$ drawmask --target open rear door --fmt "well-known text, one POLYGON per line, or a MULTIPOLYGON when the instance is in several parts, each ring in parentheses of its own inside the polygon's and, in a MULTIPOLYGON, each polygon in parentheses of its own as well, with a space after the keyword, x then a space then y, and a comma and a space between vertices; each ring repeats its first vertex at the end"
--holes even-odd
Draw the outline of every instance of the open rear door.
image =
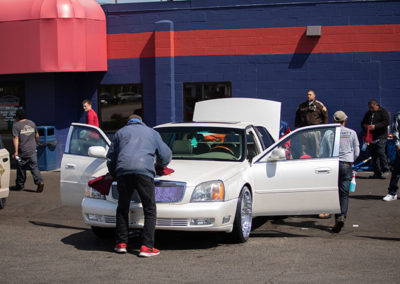
POLYGON ((99 146, 104 147, 107 152, 111 142, 110 141, 100 128, 86 124, 72 123, 69 130, 64 154, 62 159, 61 166, 60 191, 62 204, 69 206, 80 206, 89 180, 95 177, 94 175, 105 173, 107 170, 105 158, 90 157, 88 154, 89 147, 94 146, 99 146))

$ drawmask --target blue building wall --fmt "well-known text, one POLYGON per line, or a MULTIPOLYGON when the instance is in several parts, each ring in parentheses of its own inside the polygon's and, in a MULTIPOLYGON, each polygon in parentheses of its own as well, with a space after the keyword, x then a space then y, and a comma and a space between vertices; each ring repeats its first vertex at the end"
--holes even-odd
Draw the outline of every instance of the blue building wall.
MULTIPOLYGON (((315 89, 318 99, 325 103, 331 116, 338 109, 344 110, 349 116, 349 126, 360 132, 360 122, 367 109, 367 101, 374 97, 393 114, 400 109, 400 49, 390 52, 380 52, 314 53, 312 49, 307 52, 297 52, 290 54, 280 54, 183 56, 169 57, 152 57, 140 56, 132 58, 108 59, 108 72, 31 74, 23 75, 1 75, 0 81, 23 81, 25 85, 25 103, 28 116, 39 125, 55 125, 57 130, 58 165, 60 163, 70 122, 85 122, 81 102, 84 98, 92 99, 94 109, 98 112, 96 91, 99 84, 118 84, 141 83, 143 87, 144 120, 150 126, 173 120, 179 121, 183 119, 183 102, 182 95, 183 83, 227 81, 232 82, 232 96, 270 99, 282 101, 282 118, 293 128, 295 110, 300 102, 304 101, 307 89, 315 89)), ((304 27, 308 25, 337 26, 374 25, 400 25, 400 1, 315 1, 281 0, 277 1, 257 0, 193 0, 192 1, 109 5, 103 5, 107 20, 107 32, 110 36, 120 34, 153 33, 146 48, 152 48, 151 43, 157 41, 154 32, 168 30, 168 25, 158 21, 166 20, 172 22, 174 31, 190 31, 304 27)))
MULTIPOLYGON (((367 109, 367 100, 375 98, 392 113, 400 110, 400 52, 312 53, 312 49, 309 53, 280 54, 199 56, 175 57, 175 81, 174 85, 175 99, 175 115, 170 114, 171 109, 166 102, 164 108, 157 108, 155 114, 152 105, 156 101, 169 96, 168 86, 163 82, 151 80, 160 73, 165 74, 169 68, 160 69, 153 66, 149 67, 150 58, 126 58, 109 60, 109 69, 102 83, 143 83, 146 121, 151 125, 169 121, 172 116, 178 121, 183 119, 182 88, 183 82, 201 82, 232 81, 232 97, 249 97, 278 100, 282 102, 282 118, 293 128, 295 111, 299 103, 305 100, 306 92, 309 88, 316 90, 318 99, 325 103, 331 116, 339 108, 349 114, 349 126, 360 132, 360 122, 367 109), (165 94, 155 94, 154 90, 165 90, 165 94)), ((271 1, 222 1, 198 1, 167 3, 108 5, 103 6, 107 16, 108 34, 153 32, 158 30, 156 22, 163 20, 173 21, 175 31, 285 27, 304 27, 308 25, 338 26, 400 24, 400 3, 395 1, 282 1, 276 4, 271 1)), ((154 58, 155 66, 168 66, 169 58, 154 58)))
MULTIPOLYGON (((87 98, 92 100, 94 109, 97 109, 97 87, 105 72, 92 72, 88 73, 52 73, 0 76, 0 82, 22 82, 25 87, 25 108, 28 118, 36 123, 37 126, 47 125, 56 127, 57 148, 57 165, 60 165, 62 157, 65 147, 65 143, 69 127, 72 122, 85 122, 85 113, 82 107, 82 101, 87 98)), ((14 152, 11 137, 5 137, 5 146, 12 155, 14 152)), ((12 165, 14 167, 14 159, 11 159, 12 165)))

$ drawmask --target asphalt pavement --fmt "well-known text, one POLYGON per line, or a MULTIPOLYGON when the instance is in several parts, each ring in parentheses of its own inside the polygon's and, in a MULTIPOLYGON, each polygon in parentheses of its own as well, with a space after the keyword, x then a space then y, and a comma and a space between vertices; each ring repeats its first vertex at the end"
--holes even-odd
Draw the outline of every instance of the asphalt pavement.
MULTIPOLYGON (((42 172, 45 182, 44 193, 36 193, 30 174, 24 191, 10 192, 5 209, 0 210, 0 283, 125 283, 129 282, 138 283, 241 283, 245 282, 264 283, 399 283, 400 243, 400 200, 386 203, 380 199, 385 195, 389 180, 365 179, 370 173, 358 173, 356 192, 350 195, 348 219, 341 233, 331 234, 333 219, 319 219, 313 216, 278 218, 259 218, 254 221, 254 229, 248 242, 241 244, 231 244, 222 234, 206 233, 191 233, 158 231, 156 235, 156 247, 161 250, 160 256, 146 259, 138 257, 138 239, 134 234, 130 241, 128 255, 119 255, 113 252, 113 240, 99 240, 83 222, 79 208, 61 206, 59 190, 60 172, 42 172)), ((15 178, 15 169, 11 174, 11 186, 15 178)))

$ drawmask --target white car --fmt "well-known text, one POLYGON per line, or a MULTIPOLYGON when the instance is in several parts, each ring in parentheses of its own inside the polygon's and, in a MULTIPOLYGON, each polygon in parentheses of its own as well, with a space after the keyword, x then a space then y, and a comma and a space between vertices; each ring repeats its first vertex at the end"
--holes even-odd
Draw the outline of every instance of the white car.
POLYGON ((0 209, 4 208, 6 204, 6 199, 7 199, 9 195, 9 191, 10 169, 10 159, 8 150, 2 146, 1 139, 0 140, 0 209))
POLYGON ((142 95, 132 92, 122 92, 117 95, 118 100, 122 103, 127 102, 133 102, 142 100, 142 95))
MULTIPOLYGON (((261 216, 316 214, 323 212, 335 213, 340 212, 338 193, 338 161, 340 124, 326 124, 298 129, 278 141, 280 114, 280 103, 261 99, 228 98, 201 102, 196 104, 194 118, 196 122, 186 123, 170 123, 154 127, 172 150, 173 158, 169 165, 175 172, 167 176, 156 177, 157 229, 191 231, 218 231, 230 233, 237 242, 245 242, 249 237, 252 225, 252 217, 261 216)), ((64 205, 81 205, 84 222, 91 226, 96 235, 102 236, 115 227, 118 196, 116 181, 112 186, 109 194, 105 196, 86 185, 88 181, 107 172, 105 156, 110 144, 109 139, 99 128, 84 124, 73 123, 70 128, 61 167, 61 197, 64 205)), ((144 220, 142 208, 138 195, 134 193, 130 208, 130 228, 142 228, 144 220)))

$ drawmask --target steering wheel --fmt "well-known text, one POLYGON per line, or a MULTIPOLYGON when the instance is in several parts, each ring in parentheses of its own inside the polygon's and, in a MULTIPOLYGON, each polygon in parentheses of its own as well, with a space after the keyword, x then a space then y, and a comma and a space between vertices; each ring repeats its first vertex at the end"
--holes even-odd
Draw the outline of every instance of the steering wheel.
POLYGON ((235 156, 234 152, 229 148, 225 146, 219 145, 217 146, 215 146, 210 149, 210 152, 219 150, 220 149, 225 150, 223 151, 227 152, 232 155, 235 156))

